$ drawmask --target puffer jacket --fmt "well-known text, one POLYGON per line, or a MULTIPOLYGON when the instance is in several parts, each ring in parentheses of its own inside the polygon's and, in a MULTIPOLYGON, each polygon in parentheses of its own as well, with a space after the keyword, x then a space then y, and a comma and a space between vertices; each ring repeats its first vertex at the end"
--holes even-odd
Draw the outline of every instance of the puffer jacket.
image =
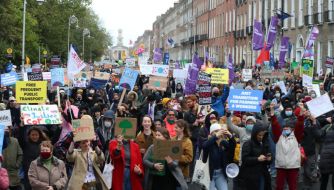
POLYGON ((320 154, 321 156, 320 162, 319 166, 321 173, 326 174, 333 174, 334 172, 334 130, 334 126, 331 126, 331 127, 323 131, 324 132, 323 137, 324 135, 324 139, 322 149, 320 154))

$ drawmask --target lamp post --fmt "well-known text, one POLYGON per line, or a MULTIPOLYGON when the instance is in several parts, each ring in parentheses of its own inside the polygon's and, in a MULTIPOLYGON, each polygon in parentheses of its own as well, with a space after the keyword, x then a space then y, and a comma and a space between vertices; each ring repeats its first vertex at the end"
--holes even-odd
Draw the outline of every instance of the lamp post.
POLYGON ((83 41, 82 55, 82 59, 84 62, 84 53, 85 47, 84 43, 85 41, 84 40, 86 35, 88 35, 89 38, 90 36, 90 30, 86 28, 84 28, 83 33, 83 37, 82 35, 83 41))
MULTIPOLYGON (((25 32, 26 24, 26 10, 27 0, 24 0, 23 9, 23 22, 22 39, 22 72, 24 72, 25 56, 25 42, 26 30, 25 32)), ((44 3, 45 0, 36 0, 40 6, 43 2, 44 3)))
POLYGON ((74 15, 73 15, 69 17, 68 28, 68 41, 67 46, 68 44, 67 48, 68 50, 67 52, 69 56, 70 48, 69 50, 70 46, 69 46, 70 44, 70 28, 71 24, 73 24, 77 23, 76 27, 78 28, 79 27, 78 24, 78 20, 76 16, 74 15))

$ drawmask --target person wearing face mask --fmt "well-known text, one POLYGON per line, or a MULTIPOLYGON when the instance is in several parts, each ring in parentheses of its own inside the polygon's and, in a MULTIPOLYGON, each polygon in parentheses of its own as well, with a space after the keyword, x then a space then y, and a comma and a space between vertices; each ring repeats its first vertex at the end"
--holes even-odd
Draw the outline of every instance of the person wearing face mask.
POLYGON ((320 95, 323 95, 328 92, 325 91, 324 84, 325 83, 320 83, 319 85, 320 95))
POLYGON ((225 111, 224 107, 224 103, 225 103, 228 97, 229 93, 229 87, 228 85, 224 85, 223 89, 220 95, 219 92, 219 88, 215 87, 213 87, 212 92, 212 102, 211 107, 214 111, 218 112, 218 116, 221 117, 223 116, 225 111))
POLYGON ((16 101, 16 98, 13 96, 12 95, 9 99, 9 103, 7 107, 7 109, 9 109, 11 113, 12 122, 13 126, 19 126, 20 124, 20 116, 21 118, 20 112, 20 108, 16 101))
POLYGON ((205 116, 204 125, 204 126, 200 128, 199 133, 199 137, 198 148, 200 153, 202 149, 202 147, 204 142, 208 140, 208 137, 210 133, 210 126, 215 123, 218 123, 218 113, 215 111, 213 111, 205 116))
POLYGON ((155 126, 152 119, 147 115, 143 117, 142 122, 142 130, 137 136, 135 141, 139 146, 141 154, 144 155, 149 146, 151 146, 153 143, 154 138, 155 140, 155 126))
POLYGON ((21 167, 23 154, 22 150, 16 138, 10 136, 10 127, 5 127, 5 130, 3 144, 3 150, 2 154, 3 158, 2 167, 6 169, 7 169, 10 183, 9 186, 10 190, 21 190, 20 186, 21 186, 20 182, 19 173, 19 168, 21 167))
POLYGON ((31 163, 28 174, 30 183, 33 190, 65 190, 65 186, 68 180, 67 176, 66 169, 64 162, 53 156, 52 151, 53 153, 53 147, 50 141, 43 141, 40 146, 40 154, 38 158, 31 163))
POLYGON ((105 113, 102 117, 102 125, 95 130, 97 135, 98 135, 99 139, 101 142, 103 148, 102 149, 103 152, 107 155, 108 148, 109 142, 114 136, 114 128, 115 116, 113 111, 111 110, 109 110, 105 112, 105 113))
POLYGON ((309 93, 310 97, 313 99, 317 98, 316 92, 313 90, 312 89, 309 93))
POLYGON ((276 190, 284 190, 285 181, 286 179, 290 190, 296 190, 297 188, 298 177, 299 169, 301 166, 301 153, 299 148, 299 144, 302 141, 304 132, 304 114, 305 110, 303 108, 299 113, 297 121, 293 118, 285 118, 283 128, 280 127, 283 125, 280 125, 274 111, 274 104, 270 104, 271 112, 270 111, 271 118, 271 122, 273 135, 273 139, 276 144, 275 166, 277 170, 276 186, 276 190))
POLYGON ((93 107, 92 111, 93 117, 94 129, 95 129, 102 126, 102 119, 101 110, 100 106, 97 106, 93 107))

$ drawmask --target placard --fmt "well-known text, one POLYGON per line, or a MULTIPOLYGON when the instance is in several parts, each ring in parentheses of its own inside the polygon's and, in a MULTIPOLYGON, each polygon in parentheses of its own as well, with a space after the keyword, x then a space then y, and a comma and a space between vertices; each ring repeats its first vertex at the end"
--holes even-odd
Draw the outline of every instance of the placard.
POLYGON ((229 96, 228 101, 229 110, 234 111, 256 112, 261 112, 261 107, 260 102, 262 101, 263 97, 263 91, 257 90, 247 90, 235 89, 231 89, 230 92, 229 96))
POLYGON ((199 72, 197 83, 199 85, 211 85, 211 75, 204 72, 199 72))
POLYGON ((104 80, 109 80, 110 78, 110 73, 104 72, 96 72, 95 71, 94 76, 95 79, 104 80))
POLYGON ((90 115, 85 115, 79 120, 72 120, 73 131, 74 137, 74 142, 76 142, 84 140, 90 140, 94 139, 95 135, 94 128, 93 120, 90 115))
POLYGON ((1 85, 5 86, 9 86, 13 85, 17 82, 18 78, 18 77, 17 73, 12 71, 12 72, 4 74, 1 74, 1 85))
POLYGON ((300 70, 301 68, 300 74, 302 75, 304 74, 310 76, 308 77, 313 77, 313 71, 314 69, 313 60, 309 59, 302 59, 302 64, 300 70))
POLYGON ((287 90, 285 85, 283 81, 279 81, 277 84, 280 88, 282 92, 286 95, 287 95, 287 90))
POLYGON ((125 69, 120 80, 120 81, 119 85, 129 90, 133 90, 135 84, 138 76, 139 74, 138 72, 129 68, 125 68, 125 69))
POLYGON ((135 118, 123 118, 117 117, 115 121, 115 137, 119 136, 117 135, 122 135, 124 138, 129 139, 133 139, 136 137, 137 119, 135 118))
POLYGON ((330 99, 327 93, 317 98, 310 101, 306 102, 308 108, 313 116, 316 117, 320 116, 324 114, 333 110, 334 109, 333 104, 330 99))
POLYGON ((51 80, 52 76, 51 78, 51 72, 42 72, 43 80, 51 80))
POLYGON ((316 94, 317 97, 320 97, 321 96, 319 84, 312 84, 312 87, 308 87, 307 90, 308 88, 308 93, 312 90, 314 90, 316 94))
POLYGON ((242 72, 242 77, 244 82, 246 82, 250 80, 252 80, 252 69, 243 69, 242 72))
POLYGON ((211 84, 228 84, 229 78, 229 71, 228 69, 212 68, 207 68, 205 72, 209 74, 211 74, 211 84))
POLYGON ((63 68, 53 68, 55 69, 51 69, 51 76, 52 76, 51 80, 51 84, 52 88, 54 86, 64 86, 65 84, 64 77, 65 79, 64 73, 65 75, 63 68))
POLYGON ((187 77, 188 70, 184 69, 174 69, 173 72, 173 77, 176 78, 181 78, 186 79, 187 77))
POLYGON ((28 80, 31 81, 43 81, 43 76, 42 72, 36 72, 38 73, 30 72, 28 74, 27 72, 28 80))
POLYGON ((163 65, 153 64, 152 67, 152 75, 156 76, 167 77, 169 73, 169 65, 163 65))
POLYGON ((199 98, 198 103, 201 105, 208 105, 212 103, 212 101, 211 96, 212 98, 211 89, 211 85, 199 85, 198 90, 199 98))
POLYGON ((326 65, 325 63, 326 68, 333 68, 334 60, 334 58, 332 57, 328 57, 327 55, 326 60, 326 65))
POLYGON ((0 125, 0 154, 2 157, 3 144, 4 138, 4 134, 5 126, 1 124, 0 125))
POLYGON ((285 77, 285 72, 280 70, 262 70, 260 74, 261 78, 264 79, 268 78, 269 79, 276 79, 283 80, 285 77))
POLYGON ((4 111, 0 111, 0 124, 6 126, 12 126, 12 121, 11 114, 10 110, 2 110, 4 111))
POLYGON ((45 103, 45 102, 47 98, 47 81, 17 81, 16 86, 16 98, 18 103, 45 103))
POLYGON ((302 85, 305 87, 312 87, 312 82, 313 84, 312 80, 313 81, 312 77, 305 74, 303 74, 302 81, 302 85))
POLYGON ((166 91, 168 82, 168 78, 162 77, 152 76, 149 78, 148 89, 156 89, 160 91, 166 91))
POLYGON ((73 82, 73 87, 86 88, 88 81, 87 83, 87 78, 74 78, 72 82, 73 82))
POLYGON ((165 160, 166 155, 167 156, 169 156, 174 160, 180 160, 183 154, 182 143, 182 141, 168 140, 154 140, 153 145, 154 143, 153 150, 153 159, 160 160, 165 160))
POLYGON ((24 120, 24 124, 27 125, 54 125, 61 124, 62 122, 61 117, 58 106, 56 105, 22 105, 20 106, 21 112, 21 114, 24 120))
POLYGON ((126 66, 129 67, 135 67, 135 62, 136 62, 135 58, 127 58, 125 62, 126 62, 126 66))

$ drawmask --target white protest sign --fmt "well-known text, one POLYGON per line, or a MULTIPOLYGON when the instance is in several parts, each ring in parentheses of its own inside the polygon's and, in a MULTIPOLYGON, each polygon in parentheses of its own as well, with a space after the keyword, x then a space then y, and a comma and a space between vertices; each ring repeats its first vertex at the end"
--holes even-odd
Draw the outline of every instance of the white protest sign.
POLYGON ((2 110, 4 111, 0 111, 0 124, 6 126, 10 126, 12 125, 12 121, 11 114, 10 110, 2 110))
POLYGON ((135 61, 137 61, 133 58, 127 58, 125 62, 126 62, 126 66, 129 67, 135 67, 135 61))
POLYGON ((305 87, 312 87, 312 82, 313 80, 311 79, 313 78, 307 75, 303 74, 302 81, 302 85, 305 87))
POLYGON ((142 75, 151 75, 152 73, 153 68, 152 65, 142 64, 140 64, 139 67, 140 67, 140 71, 142 75))
POLYGON ((242 72, 242 77, 244 82, 246 82, 250 80, 252 80, 252 69, 243 69, 242 72))
POLYGON ((188 74, 187 70, 183 69, 174 69, 173 72, 173 77, 176 78, 183 78, 183 79, 187 78, 187 74, 188 74))
POLYGON ((153 64, 152 67, 153 67, 152 71, 152 75, 156 76, 167 77, 168 77, 169 71, 169 65, 163 65, 153 64))
POLYGON ((333 110, 334 109, 333 104, 330 99, 327 93, 323 95, 306 103, 308 107, 308 108, 313 116, 316 117, 320 116, 328 112, 333 110))
POLYGON ((43 76, 43 80, 51 80, 51 72, 43 72, 42 75, 43 76))
POLYGON ((280 88, 282 92, 286 95, 287 95, 287 90, 285 85, 283 81, 279 81, 277 84, 280 88))

